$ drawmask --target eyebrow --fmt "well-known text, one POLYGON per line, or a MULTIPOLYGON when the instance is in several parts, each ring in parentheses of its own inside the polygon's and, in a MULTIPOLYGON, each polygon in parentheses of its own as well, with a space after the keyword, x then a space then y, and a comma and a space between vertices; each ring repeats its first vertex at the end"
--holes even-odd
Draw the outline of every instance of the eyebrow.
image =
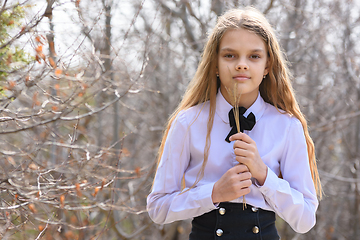
MULTIPOLYGON (((228 51, 230 52, 234 52, 237 51, 231 48, 226 47, 221 49, 220 48, 220 52, 228 51)), ((263 52, 264 54, 265 50, 261 49, 254 49, 250 51, 253 52, 263 52)))

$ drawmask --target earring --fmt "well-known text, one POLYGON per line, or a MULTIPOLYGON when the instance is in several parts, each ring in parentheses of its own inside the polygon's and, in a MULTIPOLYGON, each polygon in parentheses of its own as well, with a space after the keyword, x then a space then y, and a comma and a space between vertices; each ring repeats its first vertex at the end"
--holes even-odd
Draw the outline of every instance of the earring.
POLYGON ((265 75, 264 74, 263 79, 265 79, 267 75, 265 75))

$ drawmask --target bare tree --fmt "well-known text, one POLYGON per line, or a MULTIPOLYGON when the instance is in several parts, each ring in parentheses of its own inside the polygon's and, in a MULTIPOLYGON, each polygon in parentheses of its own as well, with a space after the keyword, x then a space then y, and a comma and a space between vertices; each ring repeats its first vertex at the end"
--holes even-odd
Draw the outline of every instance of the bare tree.
POLYGON ((17 3, 5 0, 1 4, 0 12, 8 14, 17 7, 23 7, 27 13, 19 26, 12 28, 1 42, 0 50, 20 48, 31 55, 26 64, 17 64, 2 56, 0 60, 7 66, 5 77, 0 79, 0 157, 1 161, 0 186, 0 232, 2 239, 187 239, 190 229, 190 220, 160 226, 152 223, 145 210, 146 198, 151 186, 156 164, 156 156, 165 122, 179 102, 187 84, 195 73, 208 32, 215 24, 217 17, 229 8, 253 5, 263 12, 275 28, 291 66, 294 87, 301 106, 309 122, 310 132, 315 142, 317 157, 325 194, 317 214, 317 225, 307 234, 300 236, 278 217, 277 224, 282 239, 356 239, 359 233, 359 193, 360 101, 359 80, 360 71, 359 44, 360 27, 359 4, 355 1, 269 0, 265 1, 191 1, 157 0, 146 1, 78 0, 71 1, 55 0, 38 1, 24 0, 17 3))

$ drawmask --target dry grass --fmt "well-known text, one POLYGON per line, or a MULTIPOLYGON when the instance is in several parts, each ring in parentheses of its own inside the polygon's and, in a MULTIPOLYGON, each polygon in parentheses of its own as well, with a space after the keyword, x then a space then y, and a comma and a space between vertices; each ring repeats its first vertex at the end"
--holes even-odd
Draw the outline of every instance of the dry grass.
MULTIPOLYGON (((241 96, 241 88, 239 92, 238 89, 238 84, 239 83, 235 82, 233 87, 231 90, 226 87, 225 87, 227 91, 230 96, 231 100, 231 104, 233 107, 233 111, 236 125, 238 134, 240 131, 240 122, 239 103, 241 96)), ((246 199, 244 194, 243 199, 243 207, 246 208, 246 199)))

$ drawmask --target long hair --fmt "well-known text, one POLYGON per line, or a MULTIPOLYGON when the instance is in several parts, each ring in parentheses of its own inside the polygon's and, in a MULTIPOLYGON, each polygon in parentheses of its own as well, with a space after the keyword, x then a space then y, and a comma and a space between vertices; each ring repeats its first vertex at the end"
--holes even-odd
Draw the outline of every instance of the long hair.
POLYGON ((179 112, 201 103, 209 101, 210 107, 207 128, 206 142, 204 152, 204 158, 201 170, 198 174, 197 179, 190 189, 194 187, 201 179, 204 175, 204 171, 208 158, 209 149, 211 144, 210 137, 214 119, 216 102, 216 95, 220 84, 216 77, 216 72, 220 42, 226 31, 233 29, 246 29, 256 34, 263 39, 267 47, 269 72, 263 80, 259 87, 262 98, 268 103, 299 119, 303 128, 306 141, 311 173, 318 197, 321 199, 322 195, 322 191, 321 184, 317 168, 314 144, 309 134, 307 122, 295 98, 295 95, 291 83, 291 76, 285 59, 272 28, 262 13, 252 7, 248 7, 244 9, 237 9, 229 10, 219 18, 216 25, 210 35, 202 53, 202 57, 194 77, 189 84, 181 102, 169 119, 166 126, 158 154, 158 164, 161 158, 164 148, 165 142, 171 126, 179 112))

